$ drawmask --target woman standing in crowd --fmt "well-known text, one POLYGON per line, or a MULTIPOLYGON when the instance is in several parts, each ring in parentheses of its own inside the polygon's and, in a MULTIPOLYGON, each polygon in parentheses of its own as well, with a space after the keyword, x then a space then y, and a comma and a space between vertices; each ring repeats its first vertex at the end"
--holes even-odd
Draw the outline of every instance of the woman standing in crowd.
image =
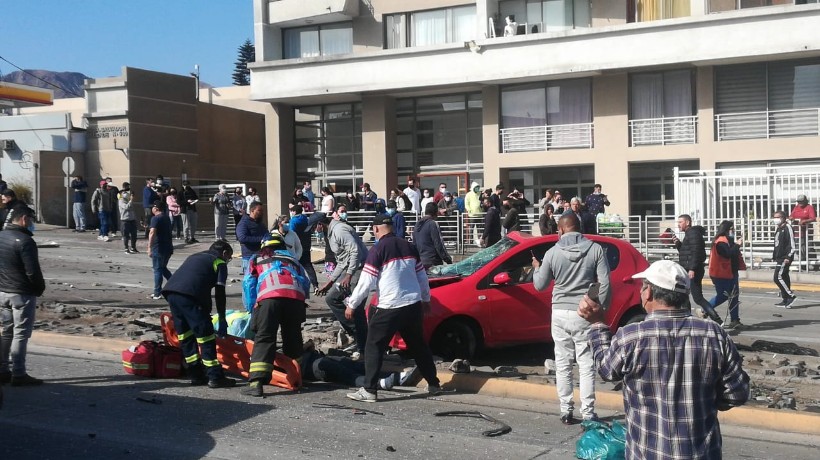
POLYGON ((552 204, 546 204, 542 209, 543 213, 539 216, 539 228, 542 236, 552 234, 556 234, 558 229, 557 227, 557 223, 554 217, 554 208, 552 204))
POLYGON ((166 202, 168 210, 168 214, 171 224, 171 228, 172 234, 176 231, 175 239, 181 239, 183 227, 182 225, 181 210, 178 200, 177 190, 173 187, 171 187, 166 196, 166 202))
POLYGON ((351 190, 347 190, 346 195, 346 201, 345 203, 347 212, 359 211, 361 207, 360 199, 357 194, 356 194, 351 190))
POLYGON ((420 204, 420 209, 425 210, 426 208, 426 204, 429 203, 434 202, 434 198, 433 197, 430 189, 424 189, 423 192, 423 197, 420 204))
POLYGON ((322 195, 320 211, 328 215, 332 214, 335 208, 335 199, 333 194, 329 187, 322 187, 320 191, 321 195, 322 195))
POLYGON ((738 271, 747 269, 741 253, 742 236, 735 238, 734 225, 731 221, 723 220, 719 226, 713 241, 709 261, 709 274, 716 290, 716 296, 709 301, 713 309, 729 299, 729 306, 730 322, 723 327, 729 331, 742 326, 739 317, 739 294, 738 271))

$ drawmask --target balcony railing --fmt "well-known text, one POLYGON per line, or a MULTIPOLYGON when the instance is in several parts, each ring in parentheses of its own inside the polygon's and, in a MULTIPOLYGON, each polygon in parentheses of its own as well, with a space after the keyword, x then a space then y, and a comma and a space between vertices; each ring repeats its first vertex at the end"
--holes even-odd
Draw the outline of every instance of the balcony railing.
POLYGON ((629 121, 631 144, 633 146, 646 145, 695 144, 697 140, 697 116, 687 116, 683 117, 670 117, 647 119, 638 119, 629 121))
POLYGON ((716 128, 718 141, 729 140, 797 136, 817 136, 820 132, 820 108, 802 109, 721 114, 715 115, 716 128))
POLYGON ((593 123, 538 126, 518 128, 501 128, 502 152, 507 153, 512 152, 535 151, 570 148, 593 148, 593 123))

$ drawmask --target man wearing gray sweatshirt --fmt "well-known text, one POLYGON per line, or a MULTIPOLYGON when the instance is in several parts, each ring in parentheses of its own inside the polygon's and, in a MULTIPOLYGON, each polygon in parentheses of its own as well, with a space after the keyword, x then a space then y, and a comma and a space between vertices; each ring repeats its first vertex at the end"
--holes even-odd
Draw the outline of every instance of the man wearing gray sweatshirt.
POLYGON ((336 268, 329 277, 329 281, 315 293, 319 295, 327 295, 326 303, 347 334, 355 338, 358 355, 354 352, 354 361, 363 355, 367 336, 367 322, 364 305, 368 299, 363 300, 357 307, 352 320, 346 319, 345 314, 346 306, 343 301, 350 295, 357 284, 368 253, 367 248, 352 226, 347 221, 347 207, 341 203, 337 208, 329 225, 328 243, 336 258, 336 268))
POLYGON ((573 394, 572 366, 573 360, 579 364, 581 414, 584 420, 594 420, 598 418, 594 408, 595 399, 594 386, 594 360, 587 336, 591 324, 577 314, 579 303, 593 283, 599 283, 599 302, 605 309, 609 307, 610 294, 609 269, 603 248, 598 244, 584 237, 580 232, 580 223, 576 214, 564 214, 558 222, 559 241, 545 255, 542 263, 533 257, 534 277, 534 286, 539 291, 547 290, 551 281, 555 280, 552 296, 551 332, 555 347, 556 373, 556 386, 560 403, 561 420, 565 424, 574 424, 573 411, 574 407, 573 394))

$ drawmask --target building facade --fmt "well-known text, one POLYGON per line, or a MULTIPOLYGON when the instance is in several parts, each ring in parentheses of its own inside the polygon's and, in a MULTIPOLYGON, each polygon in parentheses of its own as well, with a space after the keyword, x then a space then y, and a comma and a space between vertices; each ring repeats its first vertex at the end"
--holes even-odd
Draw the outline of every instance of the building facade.
MULTIPOLYGON (((85 98, 59 99, 51 106, 19 109, 16 114, 0 117, 0 139, 15 141, 13 149, 4 150, 0 158, 0 175, 20 189, 30 190, 31 201, 45 223, 66 225, 67 184, 64 161, 71 166, 69 176, 82 175, 90 185, 88 199, 101 178, 110 177, 116 186, 128 181, 140 198, 146 179, 163 175, 166 183, 178 188, 185 179, 195 186, 214 186, 221 183, 242 183, 264 190, 266 162, 266 113, 271 110, 270 104, 250 102, 248 87, 197 89, 195 78, 123 66, 121 76, 85 80, 85 98)), ((200 216, 210 215, 209 197, 201 197, 200 216)), ((212 228, 213 219, 200 217, 200 229, 212 228)))
POLYGON ((342 192, 368 181, 378 194, 404 183, 407 175, 419 175, 425 188, 443 182, 462 193, 473 179, 488 188, 500 183, 521 188, 535 203, 546 187, 559 188, 565 197, 585 196, 596 182, 602 184, 612 203, 609 212, 623 214, 674 215, 674 169, 699 170, 820 162, 820 40, 820 5, 810 0, 421 0, 333 0, 309 3, 299 0, 254 0, 256 63, 251 64, 251 100, 272 103, 266 122, 268 195, 284 203, 297 181, 310 180, 342 192))

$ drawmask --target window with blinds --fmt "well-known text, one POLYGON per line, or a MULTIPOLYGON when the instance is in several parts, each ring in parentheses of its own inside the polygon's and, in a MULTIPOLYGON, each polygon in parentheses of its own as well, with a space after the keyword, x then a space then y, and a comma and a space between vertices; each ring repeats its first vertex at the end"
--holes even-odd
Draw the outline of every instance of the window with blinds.
POLYGON ((820 59, 725 66, 715 68, 715 90, 716 132, 718 140, 786 136, 819 135, 818 119, 820 115, 820 59))

